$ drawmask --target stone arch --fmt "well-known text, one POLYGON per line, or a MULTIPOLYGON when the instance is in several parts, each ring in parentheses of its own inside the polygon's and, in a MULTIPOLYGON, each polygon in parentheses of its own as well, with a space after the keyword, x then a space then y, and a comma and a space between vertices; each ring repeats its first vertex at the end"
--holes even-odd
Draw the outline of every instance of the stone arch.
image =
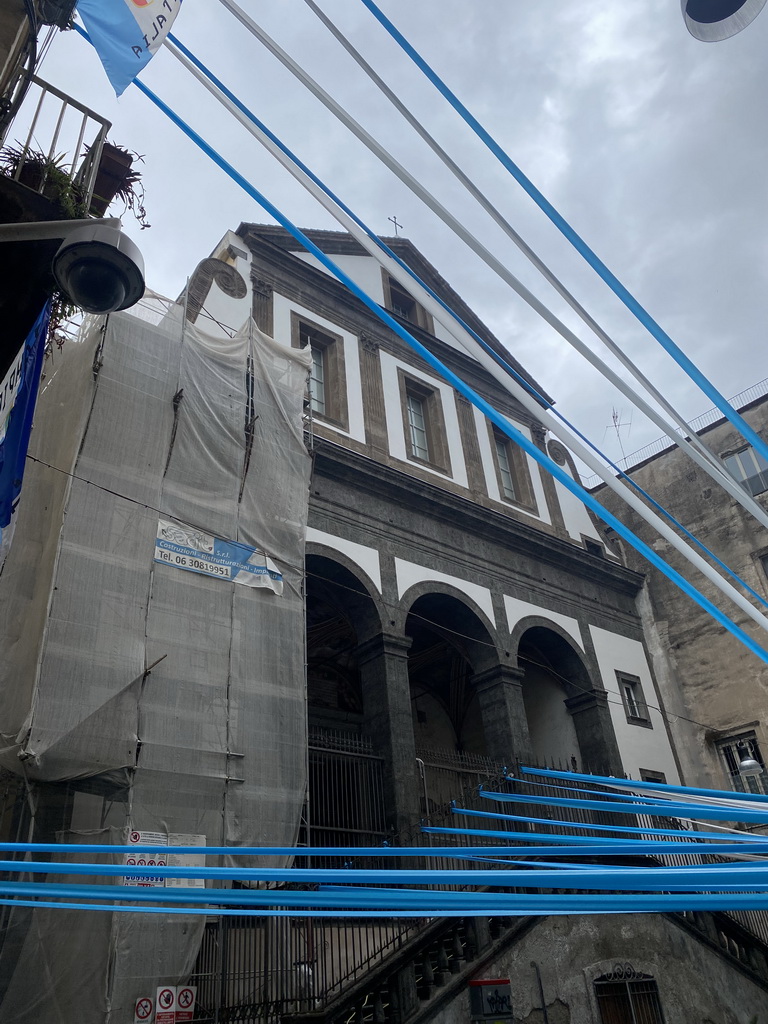
POLYGON ((515 711, 516 678, 511 677, 510 655, 499 644, 497 631, 484 609, 459 589, 445 582, 423 581, 410 588, 401 599, 399 612, 402 631, 410 644, 408 659, 408 681, 411 698, 414 747, 428 769, 430 810, 448 800, 467 785, 478 782, 471 772, 480 765, 489 774, 509 761, 515 750, 522 753, 518 727, 524 720, 521 703, 515 711), (454 766, 452 776, 445 766, 450 763, 454 766))
POLYGON ((358 655, 359 646, 382 631, 381 606, 376 589, 363 571, 345 556, 317 544, 317 551, 308 545, 306 564, 307 696, 310 729, 332 729, 360 733, 363 729, 365 710, 358 655))
POLYGON ((552 764, 558 767, 606 773, 621 771, 621 763, 605 691, 601 684, 598 667, 585 653, 566 629, 543 616, 528 616, 515 625, 510 637, 510 647, 520 674, 523 701, 533 757, 538 764, 552 764))

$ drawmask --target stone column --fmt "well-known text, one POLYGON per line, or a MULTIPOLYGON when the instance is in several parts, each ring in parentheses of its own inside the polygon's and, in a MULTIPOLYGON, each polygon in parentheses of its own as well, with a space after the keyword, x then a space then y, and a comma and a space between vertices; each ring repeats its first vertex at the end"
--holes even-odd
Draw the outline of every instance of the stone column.
POLYGON ((611 718, 607 691, 601 688, 596 688, 591 691, 580 693, 565 700, 565 705, 573 718, 579 746, 583 770, 600 774, 620 774, 622 770, 622 763, 611 718))
POLYGON ((474 676, 472 682, 478 692, 487 755, 502 765, 513 765, 515 759, 531 763, 531 745, 522 693, 523 670, 509 665, 497 665, 474 676))
POLYGON ((415 748, 408 669, 408 653, 411 643, 411 638, 386 634, 380 634, 358 646, 357 652, 362 686, 366 732, 372 741, 376 753, 384 759, 384 799, 388 825, 398 832, 418 821, 420 814, 416 775, 415 748))

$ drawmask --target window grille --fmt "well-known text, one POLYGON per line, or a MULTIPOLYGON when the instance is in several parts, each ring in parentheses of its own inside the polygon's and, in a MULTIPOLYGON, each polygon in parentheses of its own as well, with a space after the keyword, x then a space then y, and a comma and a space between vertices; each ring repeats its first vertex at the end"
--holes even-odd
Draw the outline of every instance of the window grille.
POLYGON ((630 963, 615 965, 612 971, 595 980, 594 990, 600 1016, 600 1024, 665 1024, 656 982, 652 976, 635 971, 630 963))

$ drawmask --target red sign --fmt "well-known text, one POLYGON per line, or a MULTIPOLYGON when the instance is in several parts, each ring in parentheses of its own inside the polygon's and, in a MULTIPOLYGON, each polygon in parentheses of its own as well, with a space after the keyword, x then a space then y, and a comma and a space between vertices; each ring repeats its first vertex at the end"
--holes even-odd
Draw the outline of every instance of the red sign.
POLYGON ((153 1000, 149 997, 142 997, 136 1000, 135 1007, 134 1024, 147 1024, 151 1019, 154 1005, 153 1000))
POLYGON ((177 990, 176 986, 159 986, 157 990, 156 1009, 155 1024, 175 1024, 176 1020, 177 998, 177 990))
POLYGON ((182 1022, 189 1022, 193 1020, 196 995, 196 986, 179 986, 177 990, 176 1024, 182 1024, 182 1022))

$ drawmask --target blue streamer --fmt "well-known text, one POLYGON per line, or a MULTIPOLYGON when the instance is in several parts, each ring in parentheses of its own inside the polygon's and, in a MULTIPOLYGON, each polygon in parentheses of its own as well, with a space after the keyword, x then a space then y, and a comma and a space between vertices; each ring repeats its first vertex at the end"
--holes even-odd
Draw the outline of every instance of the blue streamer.
MULTIPOLYGON (((463 809, 454 807, 451 813, 474 817, 496 820, 527 821, 536 824, 551 824, 561 828, 584 829, 603 831, 629 833, 638 833, 643 835, 694 836, 698 840, 704 841, 706 839, 721 840, 725 837, 723 833, 698 831, 694 834, 686 830, 676 829, 657 829, 649 827, 637 827, 613 825, 604 825, 589 823, 568 822, 557 819, 548 819, 517 815, 510 815, 497 812, 463 809)), ((744 836, 747 844, 754 840, 753 836, 744 836)))
POLYGON ((360 0, 364 5, 445 98, 464 121, 483 142, 522 187, 535 203, 639 321, 724 415, 764 458, 768 459, 768 446, 695 365, 607 267, 557 210, 544 196, 462 103, 382 12, 372 0, 360 0))
POLYGON ((607 813, 628 814, 643 814, 652 817, 682 816, 687 817, 695 816, 706 820, 749 821, 764 823, 766 819, 766 812, 732 807, 713 806, 712 804, 667 802, 655 805, 631 802, 627 803, 610 803, 606 801, 598 801, 552 797, 541 797, 504 793, 493 793, 482 791, 480 796, 499 802, 524 803, 586 809, 607 813))
MULTIPOLYGON (((502 416, 488 403, 410 334, 331 260, 298 228, 180 117, 142 82, 138 78, 132 83, 217 165, 342 283, 375 315, 404 341, 461 394, 485 414, 487 418, 553 476, 682 590, 768 665, 768 653, 651 548, 603 506, 575 480, 502 416)), ((76 30, 88 40, 87 33, 75 24, 76 30)))
POLYGON ((593 776, 581 773, 567 772, 550 769, 544 769, 521 766, 520 770, 523 774, 584 781, 631 789, 649 789, 656 792, 691 794, 730 801, 765 803, 768 816, 768 796, 764 795, 735 791, 694 787, 654 782, 638 781, 610 776, 593 776))
POLYGON ((195 55, 172 33, 167 37, 199 71, 210 81, 286 156, 349 217, 356 223, 384 254, 393 260, 439 304, 474 340, 490 356, 530 394, 554 415, 599 456, 624 480, 704 552, 748 593, 767 609, 768 602, 741 577, 708 548, 706 544, 694 535, 623 470, 610 459, 509 363, 476 332, 409 266, 374 232, 318 177, 195 55))

